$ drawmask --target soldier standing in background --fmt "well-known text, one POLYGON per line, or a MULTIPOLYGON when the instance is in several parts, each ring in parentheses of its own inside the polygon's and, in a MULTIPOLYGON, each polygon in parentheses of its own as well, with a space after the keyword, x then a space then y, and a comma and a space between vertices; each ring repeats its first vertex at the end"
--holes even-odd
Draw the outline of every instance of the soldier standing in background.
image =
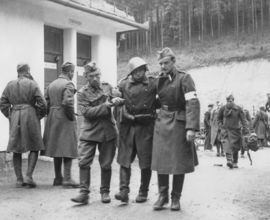
MULTIPOLYGON (((252 128, 252 120, 250 114, 248 110, 242 107, 243 109, 243 113, 244 111, 245 118, 247 122, 247 125, 250 131, 252 128)), ((241 158, 244 158, 244 156, 246 145, 246 143, 243 138, 242 142, 241 149, 240 153, 241 151, 241 158)), ((243 134, 243 131, 242 132, 243 134)))
POLYGON ((46 113, 46 103, 37 84, 34 80, 29 79, 30 73, 30 68, 28 64, 17 64, 18 79, 9 82, 3 92, 0 102, 0 107, 1 111, 9 120, 10 126, 8 147, 7 148, 7 152, 13 152, 13 158, 14 170, 17 178, 16 187, 21 187, 26 185, 31 188, 36 187, 36 183, 34 182, 32 177, 38 157, 38 151, 44 149, 44 147, 41 134, 40 119, 44 117, 46 113), (29 152, 28 159, 28 166, 25 180, 23 179, 22 170, 22 153, 29 152))
POLYGON ((112 174, 111 167, 115 154, 116 149, 117 131, 115 120, 112 113, 112 106, 118 106, 123 103, 122 99, 118 97, 112 98, 112 86, 107 83, 100 83, 100 71, 97 67, 95 62, 90 62, 84 66, 85 77, 89 83, 80 89, 78 93, 78 104, 80 112, 83 117, 83 121, 81 126, 78 149, 79 157, 80 181, 80 193, 77 197, 70 199, 74 202, 83 204, 87 204, 89 199, 90 175, 90 170, 95 154, 96 149, 98 146, 99 154, 99 161, 101 169, 101 187, 100 185, 101 201, 108 204, 111 200, 109 194, 110 190, 111 174, 112 174))
POLYGON ((138 196, 136 198, 136 202, 141 203, 147 200, 148 193, 151 176, 151 169, 152 147, 155 113, 156 92, 155 81, 154 77, 146 77, 146 73, 148 70, 146 62, 142 59, 138 57, 134 57, 128 62, 129 70, 129 75, 119 83, 119 90, 125 100, 125 104, 122 108, 122 116, 119 127, 119 145, 117 161, 120 165, 120 192, 115 195, 115 198, 123 202, 128 202, 129 198, 128 195, 130 190, 129 187, 131 172, 131 164, 138 155, 139 164, 141 171, 141 183, 138 196))
POLYGON ((221 156, 225 156, 223 149, 222 143, 220 139, 220 129, 218 124, 218 120, 217 119, 219 111, 221 107, 221 104, 217 100, 216 107, 212 112, 211 117, 211 136, 211 142, 212 146, 216 146, 217 150, 217 157, 221 156))
POLYGON ((65 187, 78 187, 78 185, 71 177, 71 173, 72 159, 77 158, 77 128, 74 110, 74 96, 76 92, 75 86, 71 81, 73 77, 75 68, 74 64, 67 62, 61 66, 62 72, 58 78, 51 83, 48 87, 45 94, 45 98, 47 102, 47 112, 48 116, 46 121, 43 141, 44 139, 45 151, 41 154, 54 158, 54 162, 55 178, 53 182, 54 186, 62 185, 65 187), (62 175, 62 161, 64 164, 64 179, 62 175))
POLYGON ((256 114, 255 117, 253 124, 253 127, 258 138, 259 144, 260 147, 264 147, 268 145, 266 145, 267 135, 267 130, 269 129, 268 120, 268 116, 265 111, 265 108, 262 106, 256 114))
POLYGON ((153 143, 152 170, 157 171, 158 177, 159 196, 154 205, 154 210, 161 210, 166 203, 168 203, 169 197, 168 193, 169 189, 169 174, 173 174, 173 179, 171 195, 171 210, 180 210, 180 199, 184 182, 185 173, 186 174, 194 171, 194 166, 198 164, 198 161, 194 143, 195 131, 199 131, 200 117, 200 104, 196 94, 195 85, 191 76, 183 72, 177 70, 175 64, 176 60, 175 55, 170 48, 164 48, 159 53, 158 61, 161 67, 161 72, 157 80, 157 93, 162 107, 158 113, 155 123, 153 143))
POLYGON ((227 101, 226 105, 222 106, 219 112, 218 117, 218 122, 221 129, 221 133, 222 143, 224 148, 225 154, 226 152, 227 165, 230 169, 234 168, 238 168, 238 151, 240 150, 242 143, 242 135, 245 135, 249 133, 248 129, 247 124, 244 113, 241 107, 235 104, 233 95, 229 95, 226 99, 227 101), (244 132, 241 132, 241 126, 242 127, 242 131, 244 132))
POLYGON ((211 122, 210 124, 211 115, 213 107, 213 104, 209 104, 208 106, 208 110, 205 112, 204 117, 204 123, 205 135, 204 150, 212 150, 211 137, 211 122))

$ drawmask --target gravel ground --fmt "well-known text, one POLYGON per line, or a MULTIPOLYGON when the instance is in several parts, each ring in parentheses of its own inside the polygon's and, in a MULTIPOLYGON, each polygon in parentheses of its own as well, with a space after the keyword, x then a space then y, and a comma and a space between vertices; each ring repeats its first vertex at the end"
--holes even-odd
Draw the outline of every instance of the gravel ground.
MULTIPOLYGON (((149 200, 143 204, 136 204, 134 200, 138 191, 140 174, 137 162, 133 164, 132 169, 130 203, 127 205, 122 205, 117 201, 113 199, 113 195, 118 191, 119 177, 119 167, 115 162, 113 165, 113 172, 111 189, 112 203, 103 205, 100 201, 99 189, 100 179, 100 172, 97 157, 92 168, 92 178, 90 202, 87 206, 78 206, 71 202, 70 198, 77 195, 78 189, 66 189, 52 186, 53 176, 53 163, 39 160, 34 174, 34 178, 38 185, 37 189, 16 189, 14 186, 15 177, 11 169, 0 172, 0 220, 19 219, 36 219, 40 220, 57 219, 70 219, 74 220, 87 219, 103 219, 107 220, 134 219, 145 220, 174 219, 191 220, 195 219, 216 220, 266 220, 270 219, 270 149, 266 148, 254 153, 252 152, 254 164, 250 166, 248 159, 239 158, 239 169, 229 170, 225 165, 225 158, 219 158, 215 156, 215 152, 205 151, 198 151, 200 163, 195 172, 186 176, 184 188, 181 200, 182 211, 178 212, 171 212, 169 206, 161 211, 153 211, 152 207, 157 197, 156 173, 153 173, 153 177, 151 181, 149 200)), ((73 175, 74 179, 78 180, 78 168, 76 162, 74 162, 73 169, 73 175)), ((24 171, 26 168, 26 161, 24 161, 24 171)))

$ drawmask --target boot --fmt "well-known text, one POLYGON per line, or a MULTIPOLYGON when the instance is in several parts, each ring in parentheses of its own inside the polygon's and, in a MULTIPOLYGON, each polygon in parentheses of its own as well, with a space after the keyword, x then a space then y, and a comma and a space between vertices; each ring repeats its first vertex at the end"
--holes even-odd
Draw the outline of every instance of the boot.
POLYGON ((64 158, 64 178, 62 184, 64 188, 79 188, 79 184, 74 181, 71 177, 71 173, 72 159, 70 158, 64 158))
POLYGON ((26 185, 30 188, 34 188, 36 187, 36 183, 34 181, 32 177, 37 161, 38 157, 38 151, 31 151, 28 156, 28 167, 26 175, 26 179, 25 181, 26 185))
POLYGON ((169 175, 163 174, 158 174, 158 180, 159 196, 158 200, 154 203, 154 210, 162 210, 164 205, 168 203, 169 201, 168 188, 169 190, 169 175))
POLYGON ((110 203, 111 201, 111 199, 109 195, 110 190, 111 174, 111 169, 102 169, 101 172, 101 188, 100 186, 101 199, 102 203, 110 203))
POLYGON ((226 153, 227 165, 231 170, 233 167, 233 162, 232 155, 230 153, 226 153))
POLYGON ((128 197, 129 191, 129 186, 131 173, 131 169, 130 167, 128 168, 121 166, 120 169, 120 192, 116 194, 115 195, 115 199, 118 200, 119 200, 124 203, 128 203, 129 199, 129 195, 128 197))
POLYGON ((174 211, 179 211, 181 209, 180 204, 180 199, 183 187, 184 181, 184 179, 185 175, 183 174, 179 175, 174 175, 173 178, 173 187, 171 195, 171 210, 174 211))
POLYGON ((78 196, 73 198, 71 198, 71 201, 85 205, 86 204, 88 204, 89 199, 89 195, 88 195, 90 191, 89 192, 90 182, 90 168, 88 167, 86 168, 80 168, 80 192, 78 196))
POLYGON ((56 157, 54 159, 54 163, 55 177, 53 182, 53 186, 57 186, 62 185, 62 183, 63 179, 61 170, 62 166, 62 158, 56 157))
POLYGON ((152 175, 151 169, 147 168, 146 169, 142 169, 141 172, 141 183, 138 196, 137 196, 135 201, 138 203, 142 203, 147 201, 148 192, 149 190, 149 185, 151 178, 151 173, 152 175))
POLYGON ((16 188, 20 188, 24 186, 25 186, 24 179, 23 181, 22 168, 22 155, 18 153, 14 153, 13 156, 13 163, 15 174, 17 179, 16 184, 16 188))

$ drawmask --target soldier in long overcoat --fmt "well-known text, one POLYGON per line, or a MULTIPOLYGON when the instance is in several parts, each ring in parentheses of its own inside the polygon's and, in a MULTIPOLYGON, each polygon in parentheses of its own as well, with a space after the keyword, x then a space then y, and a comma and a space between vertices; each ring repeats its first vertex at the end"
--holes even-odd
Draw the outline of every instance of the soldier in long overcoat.
POLYGON ((101 201, 108 204, 111 200, 109 195, 110 189, 111 173, 112 175, 111 165, 114 158, 116 149, 117 131, 115 120, 112 111, 112 107, 117 106, 123 103, 122 99, 118 97, 113 97, 112 88, 110 84, 100 82, 100 77, 101 73, 95 62, 92 61, 84 66, 85 73, 84 74, 88 82, 87 84, 80 89, 77 96, 78 98, 78 104, 80 113, 83 117, 83 121, 80 130, 78 151, 79 157, 80 181, 80 193, 77 197, 70 199, 74 202, 83 204, 87 204, 89 199, 90 175, 90 168, 94 159, 96 149, 98 146, 99 154, 99 161, 101 169, 101 187, 100 185, 101 201))
POLYGON ((227 161, 227 165, 230 169, 234 168, 238 168, 238 151, 240 150, 242 143, 242 134, 245 135, 249 132, 247 126, 247 122, 244 115, 243 109, 239 106, 234 103, 234 99, 233 95, 229 95, 226 99, 227 101, 226 105, 222 106, 219 112, 218 117, 218 122, 221 129, 221 137, 227 161))
POLYGON ((262 147, 266 146, 267 130, 269 129, 268 120, 268 116, 266 112, 265 111, 264 107, 260 107, 260 109, 255 116, 254 122, 253 123, 253 127, 258 138, 260 146, 262 147))
POLYGON ((146 77, 147 65, 145 61, 138 57, 132 57, 128 63, 129 69, 128 76, 119 83, 119 90, 122 96, 125 100, 125 104, 121 110, 121 119, 119 127, 119 144, 117 161, 120 165, 120 192, 115 195, 116 199, 124 202, 128 201, 129 186, 131 173, 131 164, 134 160, 136 155, 138 156, 139 164, 141 171, 141 183, 138 196, 137 196, 135 201, 139 203, 144 202, 147 200, 148 193, 151 176, 151 169, 152 147, 153 135, 155 116, 156 93, 155 80, 153 77, 146 77))
POLYGON ((224 155, 223 146, 220 139, 220 130, 217 118, 218 117, 218 113, 221 107, 221 105, 218 101, 216 107, 212 112, 210 121, 211 125, 211 142, 212 146, 216 146, 217 150, 217 157, 222 156, 226 156, 224 155))
POLYGON ((7 152, 13 152, 13 159, 14 169, 17 179, 16 186, 21 187, 25 185, 29 187, 35 187, 36 185, 32 177, 38 157, 38 151, 44 149, 41 133, 40 119, 44 117, 46 113, 46 103, 36 82, 30 79, 30 68, 28 64, 19 64, 17 67, 18 79, 9 82, 3 92, 0 102, 0 108, 2 113, 8 118, 10 123, 9 138, 7 149, 7 152), (24 181, 22 173, 22 153, 28 152, 30 151, 28 158, 28 166, 25 181, 24 181))
POLYGON ((180 210, 180 198, 184 181, 185 174, 193 172, 195 167, 198 163, 194 142, 195 135, 195 131, 199 131, 200 117, 200 104, 196 94, 195 85, 192 78, 189 74, 177 70, 175 66, 175 56, 170 48, 164 48, 159 54, 159 58, 158 60, 162 71, 158 78, 157 85, 157 92, 159 100, 160 100, 161 108, 157 115, 157 118, 155 122, 153 143, 152 170, 157 171, 158 175, 159 198, 154 205, 154 210, 160 210, 168 202, 169 174, 173 174, 173 180, 171 196, 172 200, 171 206, 171 210, 180 210))
POLYGON ((76 90, 74 85, 71 81, 73 77, 75 68, 74 64, 67 62, 61 66, 62 72, 58 78, 51 83, 46 90, 45 97, 47 104, 47 112, 48 116, 46 121, 43 141, 44 139, 45 151, 41 154, 54 158, 54 162, 55 178, 53 182, 53 186, 63 185, 63 187, 78 187, 78 184, 72 180, 71 175, 72 159, 77 158, 77 143, 76 120, 74 110, 74 97, 76 90), (62 175, 62 161, 64 164, 64 179, 62 175))
POLYGON ((208 110, 205 112, 204 117, 204 125, 205 135, 204 150, 212 150, 211 133, 211 115, 213 107, 213 104, 209 104, 208 106, 208 110))

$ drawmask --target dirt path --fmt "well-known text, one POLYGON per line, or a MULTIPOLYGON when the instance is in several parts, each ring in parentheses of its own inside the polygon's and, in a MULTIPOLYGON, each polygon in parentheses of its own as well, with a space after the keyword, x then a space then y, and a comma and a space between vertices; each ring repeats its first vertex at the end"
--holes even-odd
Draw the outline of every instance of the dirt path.
MULTIPOLYGON (((183 194, 181 201, 182 212, 171 212, 169 206, 165 210, 156 212, 152 210, 152 206, 157 197, 156 174, 154 173, 152 178, 149 199, 145 204, 137 204, 134 202, 139 184, 139 171, 137 163, 133 164, 133 169, 131 182, 130 205, 123 206, 117 201, 113 199, 110 204, 102 204, 100 201, 99 189, 100 177, 99 167, 96 159, 92 171, 92 183, 90 204, 86 206, 76 206, 69 199, 77 194, 78 190, 74 189, 63 189, 60 187, 52 187, 53 171, 52 163, 41 161, 38 162, 34 178, 38 184, 38 188, 34 189, 18 189, 14 188, 14 178, 13 171, 0 173, 0 220, 19 219, 36 219, 40 220, 67 219, 77 220, 86 219, 103 219, 107 220, 134 219, 145 220, 174 219, 191 220, 195 219, 216 220, 266 220, 270 219, 270 149, 264 149, 253 154, 254 165, 250 167, 248 159, 240 159, 239 163, 240 169, 228 170, 225 166, 225 159, 215 157, 215 152, 205 152, 199 151, 200 164, 195 173, 186 176, 183 194), (213 165, 216 164, 223 164, 223 167, 213 165)), ((119 168, 116 162, 113 166, 113 174, 111 192, 112 197, 118 190, 119 168)), ((78 167, 74 164, 74 178, 78 180, 78 167)))

